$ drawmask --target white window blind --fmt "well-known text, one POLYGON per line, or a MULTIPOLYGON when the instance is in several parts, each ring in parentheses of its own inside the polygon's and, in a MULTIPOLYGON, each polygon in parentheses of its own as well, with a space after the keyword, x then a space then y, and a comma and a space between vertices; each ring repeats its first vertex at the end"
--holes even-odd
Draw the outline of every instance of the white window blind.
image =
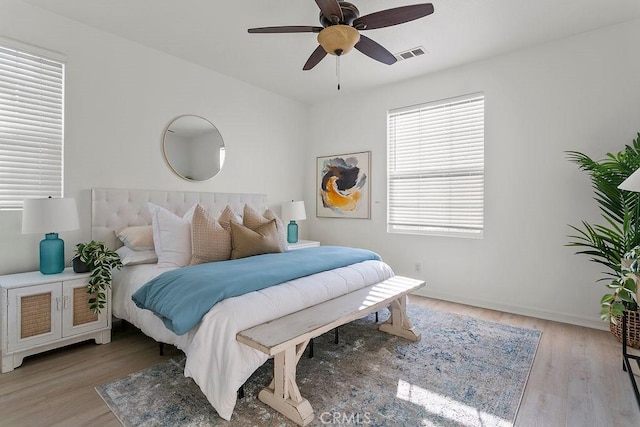
POLYGON ((21 209, 24 198, 63 197, 63 99, 64 63, 10 47, 0 45, 0 209, 21 209))
POLYGON ((480 93, 451 99, 388 111, 388 232, 482 237, 484 218, 484 94, 480 93))

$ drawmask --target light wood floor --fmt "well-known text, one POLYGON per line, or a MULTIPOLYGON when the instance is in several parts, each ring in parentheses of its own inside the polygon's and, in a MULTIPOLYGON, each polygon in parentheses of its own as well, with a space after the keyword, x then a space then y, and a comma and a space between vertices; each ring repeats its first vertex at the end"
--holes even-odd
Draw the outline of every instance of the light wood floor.
MULTIPOLYGON (((543 335, 516 422, 518 426, 539 426, 544 427, 567 426, 611 426, 632 427, 640 426, 640 409, 634 397, 629 379, 621 367, 621 347, 613 336, 606 332, 419 297, 411 297, 410 303, 498 322, 542 330, 543 335)), ((121 426, 94 390, 95 386, 145 368, 179 352, 169 346, 164 357, 159 356, 157 344, 130 326, 126 328, 115 325, 111 344, 99 345, 89 342, 27 358, 22 366, 12 372, 0 375, 0 426, 121 426)))

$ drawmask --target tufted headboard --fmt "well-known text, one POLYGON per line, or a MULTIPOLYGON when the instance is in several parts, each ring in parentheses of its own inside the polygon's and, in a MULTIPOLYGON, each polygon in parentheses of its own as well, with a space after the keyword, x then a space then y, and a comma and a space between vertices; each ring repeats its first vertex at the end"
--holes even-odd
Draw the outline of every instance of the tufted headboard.
POLYGON ((116 237, 113 231, 129 226, 151 224, 151 217, 147 207, 147 202, 151 202, 167 209, 181 216, 195 204, 199 203, 212 213, 219 214, 227 204, 236 212, 241 214, 245 204, 250 205, 260 212, 266 210, 266 195, 262 194, 186 192, 180 191, 172 191, 93 188, 92 193, 92 239, 105 242, 110 248, 115 249, 122 245, 116 237))

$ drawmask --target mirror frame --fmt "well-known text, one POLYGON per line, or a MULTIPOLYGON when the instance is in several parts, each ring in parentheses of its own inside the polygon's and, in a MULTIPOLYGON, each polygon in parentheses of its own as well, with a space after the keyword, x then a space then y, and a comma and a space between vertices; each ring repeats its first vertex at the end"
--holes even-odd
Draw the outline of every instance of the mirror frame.
POLYGON ((193 114, 184 114, 174 118, 168 123, 163 132, 162 141, 162 146, 163 156, 167 164, 172 171, 181 178, 190 182, 202 182, 207 181, 219 174, 224 164, 220 165, 216 165, 211 170, 212 174, 207 171, 207 178, 199 179, 194 179, 179 171, 175 164, 175 158, 172 164, 172 162, 167 151, 167 141, 171 126, 175 124, 179 120, 185 118, 197 118, 207 123, 219 137, 221 142, 220 148, 225 147, 224 139, 218 128, 210 121, 204 117, 193 114))

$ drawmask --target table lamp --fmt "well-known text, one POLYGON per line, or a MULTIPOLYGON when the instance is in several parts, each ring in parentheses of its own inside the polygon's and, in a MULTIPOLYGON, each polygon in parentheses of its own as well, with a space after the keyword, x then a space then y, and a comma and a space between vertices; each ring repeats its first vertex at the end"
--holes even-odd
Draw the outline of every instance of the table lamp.
POLYGON ((640 192, 640 168, 634 172, 621 183, 618 187, 620 189, 633 192, 640 192))
POLYGON ((282 204, 282 216, 285 221, 288 220, 290 221, 287 227, 287 243, 296 243, 298 240, 298 226, 295 220, 306 220, 306 215, 305 210, 304 201, 293 201, 282 204))
POLYGON ((45 238, 40 243, 40 273, 45 274, 54 274, 62 272, 65 266, 64 249, 64 241, 58 238, 58 231, 79 230, 79 223, 75 198, 49 198, 43 199, 24 199, 22 221, 22 234, 45 233, 45 238))

